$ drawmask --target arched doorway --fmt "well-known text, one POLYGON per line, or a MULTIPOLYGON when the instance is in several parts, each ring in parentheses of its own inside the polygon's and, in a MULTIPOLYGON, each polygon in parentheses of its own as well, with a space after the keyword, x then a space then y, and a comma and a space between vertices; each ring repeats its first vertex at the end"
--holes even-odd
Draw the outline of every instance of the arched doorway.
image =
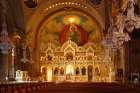
POLYGON ((50 82, 52 81, 53 77, 52 73, 53 73, 52 69, 53 68, 49 67, 47 69, 47 81, 50 82))
POLYGON ((94 66, 90 65, 88 67, 88 81, 92 81, 93 79, 93 67, 94 66))
POLYGON ((66 80, 73 80, 74 70, 74 69, 73 65, 69 64, 66 66, 66 80))

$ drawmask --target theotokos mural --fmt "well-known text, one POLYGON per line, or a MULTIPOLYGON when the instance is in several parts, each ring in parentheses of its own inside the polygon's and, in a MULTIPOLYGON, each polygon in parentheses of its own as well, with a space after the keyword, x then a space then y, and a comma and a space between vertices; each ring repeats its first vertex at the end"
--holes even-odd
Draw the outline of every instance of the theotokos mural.
POLYGON ((83 44, 87 43, 88 39, 88 34, 85 30, 84 32, 84 29, 78 25, 74 24, 75 23, 71 23, 67 25, 66 25, 62 31, 61 30, 60 37, 60 42, 62 45, 65 41, 66 42, 70 37, 72 41, 73 41, 79 45, 85 45, 83 44))

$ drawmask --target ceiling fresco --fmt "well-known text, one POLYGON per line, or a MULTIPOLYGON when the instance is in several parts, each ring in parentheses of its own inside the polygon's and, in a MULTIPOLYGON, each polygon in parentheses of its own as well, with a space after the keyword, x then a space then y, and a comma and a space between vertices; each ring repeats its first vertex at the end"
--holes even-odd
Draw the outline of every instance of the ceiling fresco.
POLYGON ((63 11, 56 13, 47 18, 44 22, 40 28, 40 46, 41 48, 45 48, 47 43, 49 42, 53 42, 54 44, 59 46, 63 44, 64 42, 68 40, 68 38, 69 38, 80 46, 85 44, 86 43, 90 41, 96 43, 100 42, 102 38, 102 33, 101 35, 100 27, 94 19, 84 13, 83 13, 79 11, 63 11))

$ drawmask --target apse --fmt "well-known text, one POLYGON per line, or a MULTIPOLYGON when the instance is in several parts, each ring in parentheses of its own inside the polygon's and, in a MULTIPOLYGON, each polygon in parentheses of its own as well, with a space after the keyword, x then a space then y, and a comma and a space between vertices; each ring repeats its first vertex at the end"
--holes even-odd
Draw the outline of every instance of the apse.
POLYGON ((46 18, 42 25, 41 26, 39 30, 40 34, 40 40, 39 44, 41 49, 45 49, 47 47, 47 43, 49 42, 53 42, 54 45, 56 45, 60 46, 69 39, 70 39, 76 43, 77 45, 82 46, 86 44, 88 42, 100 43, 102 39, 102 33, 101 29, 96 20, 89 15, 81 11, 72 10, 70 11, 61 11, 57 12, 46 18))

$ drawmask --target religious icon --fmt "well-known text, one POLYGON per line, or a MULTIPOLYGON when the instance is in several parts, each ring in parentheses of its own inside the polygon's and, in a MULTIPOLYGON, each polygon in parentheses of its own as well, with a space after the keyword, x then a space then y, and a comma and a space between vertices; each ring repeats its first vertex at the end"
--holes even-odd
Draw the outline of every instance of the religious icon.
POLYGON ((85 44, 88 40, 88 35, 86 31, 79 25, 72 23, 70 24, 69 24, 65 26, 64 27, 64 28, 61 33, 60 36, 60 41, 62 45, 65 41, 66 41, 70 39, 72 41, 79 45, 81 45, 85 44))
POLYGON ((71 40, 77 43, 80 43, 80 39, 79 41, 80 38, 78 38, 78 33, 80 35, 78 32, 77 28, 75 24, 70 24, 69 30, 68 33, 69 36, 67 37, 72 39, 71 40))
POLYGON ((49 61, 50 61, 52 60, 52 56, 49 55, 47 56, 49 61))
POLYGON ((62 67, 60 70, 60 75, 64 75, 64 69, 62 67))
POLYGON ((82 69, 82 75, 86 75, 86 68, 84 66, 82 69))
POLYGON ((79 75, 80 74, 80 70, 78 66, 76 69, 76 75, 79 75))
POLYGON ((100 72, 98 67, 96 67, 95 70, 96 75, 99 76, 100 76, 100 72))
POLYGON ((58 68, 56 67, 54 71, 54 75, 58 75, 58 68))

